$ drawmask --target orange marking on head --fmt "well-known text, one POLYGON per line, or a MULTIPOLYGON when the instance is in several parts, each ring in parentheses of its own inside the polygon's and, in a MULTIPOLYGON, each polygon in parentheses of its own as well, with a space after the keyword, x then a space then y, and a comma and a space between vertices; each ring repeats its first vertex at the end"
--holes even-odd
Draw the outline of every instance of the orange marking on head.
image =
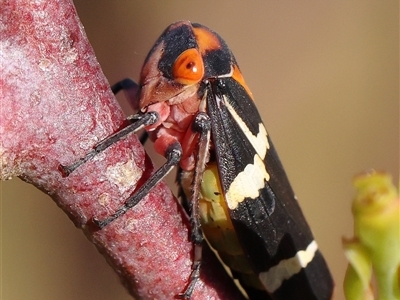
POLYGON ((221 45, 219 40, 217 36, 206 28, 199 27, 197 28, 193 28, 193 31, 196 37, 200 53, 204 55, 206 51, 214 50, 216 49, 220 49, 221 45))
POLYGON ((204 72, 204 67, 201 54, 195 49, 191 48, 184 51, 176 60, 173 66, 172 65, 173 70, 172 72, 175 80, 183 84, 188 85, 197 83, 203 78, 204 72))
POLYGON ((251 98, 253 101, 254 99, 252 93, 247 85, 244 80, 244 78, 242 74, 237 65, 234 65, 233 67, 233 71, 232 78, 236 80, 246 91, 251 98))

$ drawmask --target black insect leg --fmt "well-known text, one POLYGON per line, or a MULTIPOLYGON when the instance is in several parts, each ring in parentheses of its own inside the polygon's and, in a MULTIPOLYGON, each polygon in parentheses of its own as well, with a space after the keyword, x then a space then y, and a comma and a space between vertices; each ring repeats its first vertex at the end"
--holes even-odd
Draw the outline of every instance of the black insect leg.
MULTIPOLYGON (((135 133, 144 127, 155 123, 158 119, 158 115, 151 113, 147 114, 139 113, 126 118, 132 123, 123 129, 107 138, 101 142, 91 151, 82 158, 69 166, 60 165, 59 168, 65 178, 66 177, 80 166, 116 142, 120 140, 130 133, 135 133)), ((128 78, 114 84, 111 88, 112 92, 116 95, 119 91, 123 90, 131 106, 137 111, 139 108, 139 92, 140 88, 138 84, 128 78)), ((140 138, 140 142, 144 144, 148 138, 147 132, 144 132, 140 138)))
MULTIPOLYGON (((138 111, 139 109, 140 91, 140 86, 129 78, 126 78, 116 83, 112 86, 111 87, 113 93, 116 94, 121 91, 123 91, 125 95, 126 98, 131 106, 134 110, 134 111, 138 111)), ((148 138, 148 133, 145 131, 140 137, 140 142, 144 145, 148 138)))
POLYGON ((165 156, 167 160, 165 164, 160 167, 134 194, 126 200, 123 206, 114 213, 107 218, 102 220, 93 219, 93 222, 101 229, 122 215, 126 213, 129 209, 133 207, 140 202, 140 200, 146 196, 151 190, 157 184, 178 164, 181 158, 182 152, 181 146, 178 142, 172 145, 166 150, 165 156))
POLYGON ((140 86, 129 78, 126 78, 116 83, 112 86, 111 87, 112 93, 117 94, 120 90, 124 91, 125 96, 128 100, 129 103, 135 111, 139 111, 139 96, 140 86))
POLYGON ((61 165, 60 164, 59 168, 63 175, 66 177, 80 166, 101 152, 108 148, 108 147, 126 137, 129 133, 134 133, 146 126, 156 123, 159 117, 156 112, 150 112, 148 113, 134 115, 127 119, 133 123, 112 135, 108 137, 95 146, 95 148, 80 159, 72 164, 67 166, 61 165))
POLYGON ((194 260, 192 268, 192 272, 190 278, 190 282, 185 292, 181 294, 181 298, 190 299, 200 275, 200 269, 202 257, 202 245, 204 240, 201 228, 199 209, 200 186, 205 168, 205 166, 209 158, 209 149, 210 139, 211 121, 208 115, 201 112, 196 117, 192 125, 193 131, 199 133, 198 153, 192 186, 192 198, 190 202, 191 212, 191 239, 194 245, 194 260))

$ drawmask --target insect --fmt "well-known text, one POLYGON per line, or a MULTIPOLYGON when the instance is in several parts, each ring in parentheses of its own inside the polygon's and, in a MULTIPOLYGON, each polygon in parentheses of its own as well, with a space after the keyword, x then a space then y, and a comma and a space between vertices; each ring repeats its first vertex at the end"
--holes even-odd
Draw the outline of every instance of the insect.
POLYGON ((334 284, 330 272, 304 217, 273 145, 254 103, 252 93, 245 82, 234 56, 222 38, 207 27, 186 21, 171 24, 159 38, 145 60, 138 87, 128 79, 114 86, 114 90, 137 88, 137 97, 134 104, 140 112, 130 118, 132 124, 99 144, 84 158, 69 167, 63 167, 64 173, 70 173, 77 167, 127 134, 145 128, 157 152, 166 157, 167 161, 142 187, 125 202, 124 206, 104 220, 93 220, 101 229, 134 206, 176 165, 179 169, 177 177, 181 195, 190 207, 192 231, 191 238, 195 246, 195 258, 191 280, 182 297, 190 298, 200 272, 203 232, 211 245, 219 252, 221 258, 231 269, 246 290, 251 299, 331 299, 334 284))

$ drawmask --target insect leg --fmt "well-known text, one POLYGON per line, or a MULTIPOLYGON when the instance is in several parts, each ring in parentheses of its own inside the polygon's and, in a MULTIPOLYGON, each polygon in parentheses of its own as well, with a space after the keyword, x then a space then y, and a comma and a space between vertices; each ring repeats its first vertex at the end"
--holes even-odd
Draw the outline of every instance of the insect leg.
POLYGON ((113 144, 119 141, 129 134, 137 131, 149 125, 156 123, 159 117, 156 112, 149 112, 144 114, 140 113, 132 116, 127 119, 133 122, 121 130, 110 136, 105 139, 98 144, 89 152, 83 157, 77 161, 72 164, 67 166, 61 165, 60 164, 59 169, 62 173, 65 178, 80 166, 98 154, 106 149, 113 144))
MULTIPOLYGON (((124 93, 129 103, 134 110, 137 111, 139 110, 139 96, 140 86, 132 80, 130 78, 126 78, 116 83, 112 86, 111 87, 112 93, 116 94, 122 90, 124 93)), ((143 144, 144 145, 148 138, 148 134, 146 131, 139 137, 141 144, 143 144)))
MULTIPOLYGON (((64 177, 66 177, 80 166, 107 148, 127 135, 138 131, 144 127, 155 123, 158 119, 158 115, 155 113, 147 113, 149 114, 138 113, 127 118, 128 121, 132 123, 123 129, 103 140, 91 151, 82 158, 68 166, 60 165, 59 169, 64 177)), ((129 102, 134 109, 138 110, 139 101, 138 94, 140 86, 130 79, 128 78, 114 84, 111 88, 113 93, 116 94, 120 91, 123 90, 129 102)), ((144 144, 149 136, 145 131, 140 138, 140 142, 144 144)))
POLYGON ((128 198, 122 207, 121 207, 114 213, 105 219, 100 221, 100 220, 94 218, 93 222, 101 229, 122 215, 126 213, 129 209, 133 207, 140 202, 140 200, 146 196, 152 188, 162 180, 179 162, 181 158, 182 154, 182 149, 180 144, 177 142, 167 148, 165 155, 167 160, 165 164, 160 167, 134 194, 128 198))
POLYGON ((202 245, 204 240, 201 228, 200 220, 199 207, 200 187, 206 164, 209 158, 210 135, 211 125, 211 121, 209 117, 206 113, 200 112, 196 117, 193 123, 192 128, 194 132, 198 132, 200 136, 199 137, 197 161, 192 184, 192 197, 190 202, 191 216, 191 239, 194 245, 194 260, 192 268, 192 272, 190 278, 190 282, 184 293, 179 296, 185 299, 190 299, 200 274, 200 268, 202 256, 202 245))
POLYGON ((122 90, 124 93, 130 104, 135 111, 138 111, 139 107, 139 94, 140 86, 129 78, 126 78, 116 83, 112 86, 111 87, 112 92, 115 94, 122 90))

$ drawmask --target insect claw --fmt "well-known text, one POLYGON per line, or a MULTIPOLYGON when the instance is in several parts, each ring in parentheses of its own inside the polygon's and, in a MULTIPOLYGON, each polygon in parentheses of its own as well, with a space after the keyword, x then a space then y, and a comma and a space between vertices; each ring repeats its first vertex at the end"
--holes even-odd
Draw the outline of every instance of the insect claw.
POLYGON ((190 282, 184 293, 180 293, 179 296, 179 298, 184 299, 190 299, 195 288, 197 282, 200 276, 200 268, 201 262, 199 261, 193 263, 192 270, 190 277, 190 282))
POLYGON ((96 219, 98 218, 93 218, 92 220, 95 225, 101 230, 102 229, 110 223, 110 220, 109 219, 101 220, 96 219))
POLYGON ((69 166, 65 166, 60 164, 58 167, 58 169, 61 173, 62 177, 64 177, 64 178, 69 176, 73 171, 73 169, 69 166))

